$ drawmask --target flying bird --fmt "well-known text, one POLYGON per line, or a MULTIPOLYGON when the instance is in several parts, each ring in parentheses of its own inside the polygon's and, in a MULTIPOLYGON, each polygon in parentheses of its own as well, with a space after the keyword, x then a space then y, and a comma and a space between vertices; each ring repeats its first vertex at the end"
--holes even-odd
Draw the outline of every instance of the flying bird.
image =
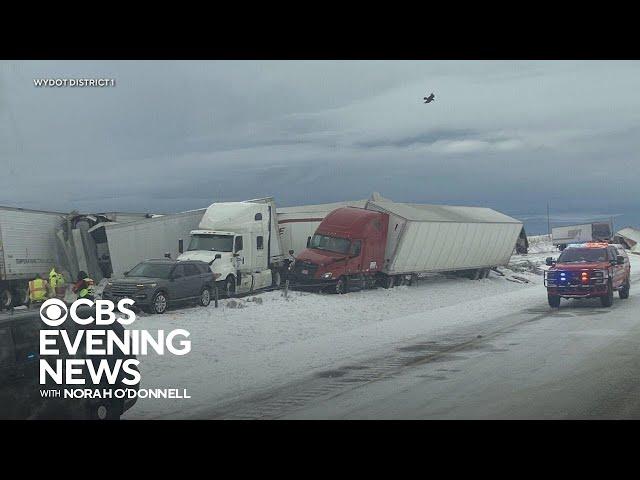
POLYGON ((426 104, 431 102, 434 101, 435 97, 433 93, 431 93, 428 97, 424 97, 424 103, 426 104))

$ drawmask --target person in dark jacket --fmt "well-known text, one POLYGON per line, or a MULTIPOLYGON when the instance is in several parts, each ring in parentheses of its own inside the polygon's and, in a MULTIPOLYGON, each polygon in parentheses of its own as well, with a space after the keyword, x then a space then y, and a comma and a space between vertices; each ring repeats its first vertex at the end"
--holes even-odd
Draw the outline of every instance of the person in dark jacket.
POLYGON ((73 292, 77 294, 78 298, 85 298, 94 301, 94 280, 89 277, 84 271, 80 271, 78 275, 78 279, 72 288, 73 292))

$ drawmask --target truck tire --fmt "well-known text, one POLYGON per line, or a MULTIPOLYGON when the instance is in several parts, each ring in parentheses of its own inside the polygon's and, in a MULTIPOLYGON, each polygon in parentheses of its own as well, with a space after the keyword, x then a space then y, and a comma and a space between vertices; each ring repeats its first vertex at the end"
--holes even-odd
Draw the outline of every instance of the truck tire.
POLYGON ((236 286, 236 281, 234 276, 229 274, 225 281, 225 293, 227 297, 227 298, 231 298, 235 296, 236 286))
POLYGON ((611 283, 609 280, 608 284, 607 293, 604 295, 600 297, 601 305, 604 307, 610 307, 612 306, 614 297, 613 292, 613 288, 611 283))
POLYGON ((10 288, 6 287, 0 290, 0 309, 9 309, 13 307, 15 301, 15 297, 13 293, 10 288))
POLYGON ((282 278, 281 274, 279 270, 275 270, 272 274, 272 287, 276 288, 280 288, 282 282, 282 278))
POLYGON ((561 301, 561 297, 557 295, 548 294, 548 303, 551 308, 559 308, 560 306, 561 301))
POLYGON ((385 289, 390 289, 394 287, 395 283, 395 278, 392 276, 385 276, 382 280, 382 284, 385 289))
POLYGON ((620 299, 626 299, 629 297, 630 289, 630 279, 627 279, 627 281, 623 287, 619 290, 619 295, 620 299))
POLYGON ((342 276, 337 280, 337 281, 335 285, 335 293, 338 294, 343 294, 347 293, 348 286, 346 277, 342 276))

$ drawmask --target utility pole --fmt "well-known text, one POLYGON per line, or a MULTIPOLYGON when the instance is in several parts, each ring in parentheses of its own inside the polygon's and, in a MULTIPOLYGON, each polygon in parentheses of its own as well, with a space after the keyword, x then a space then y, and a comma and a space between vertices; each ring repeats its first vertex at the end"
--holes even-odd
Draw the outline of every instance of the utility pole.
POLYGON ((547 202, 547 214, 548 232, 548 236, 550 240, 551 238, 551 232, 550 221, 550 217, 549 208, 550 210, 549 202, 547 202))

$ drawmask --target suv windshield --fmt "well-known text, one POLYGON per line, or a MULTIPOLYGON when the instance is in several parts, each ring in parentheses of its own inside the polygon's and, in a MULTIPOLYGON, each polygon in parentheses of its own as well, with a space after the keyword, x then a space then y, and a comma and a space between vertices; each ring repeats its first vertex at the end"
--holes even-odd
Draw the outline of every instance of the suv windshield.
POLYGON ((350 241, 347 239, 329 236, 325 235, 315 234, 312 238, 310 244, 310 248, 329 251, 346 254, 349 252, 350 245, 350 241))
POLYGON ((569 248, 564 250, 558 259, 558 263, 575 263, 598 262, 602 262, 607 261, 607 249, 581 248, 569 248))
POLYGON ((144 277, 155 278, 168 279, 173 265, 172 263, 148 263, 144 262, 137 265, 129 271, 128 276, 137 277, 144 277))
POLYGON ((192 235, 187 251, 202 250, 206 250, 224 252, 231 252, 233 248, 233 236, 227 235, 217 235, 213 234, 207 235, 201 234, 201 235, 192 235))

